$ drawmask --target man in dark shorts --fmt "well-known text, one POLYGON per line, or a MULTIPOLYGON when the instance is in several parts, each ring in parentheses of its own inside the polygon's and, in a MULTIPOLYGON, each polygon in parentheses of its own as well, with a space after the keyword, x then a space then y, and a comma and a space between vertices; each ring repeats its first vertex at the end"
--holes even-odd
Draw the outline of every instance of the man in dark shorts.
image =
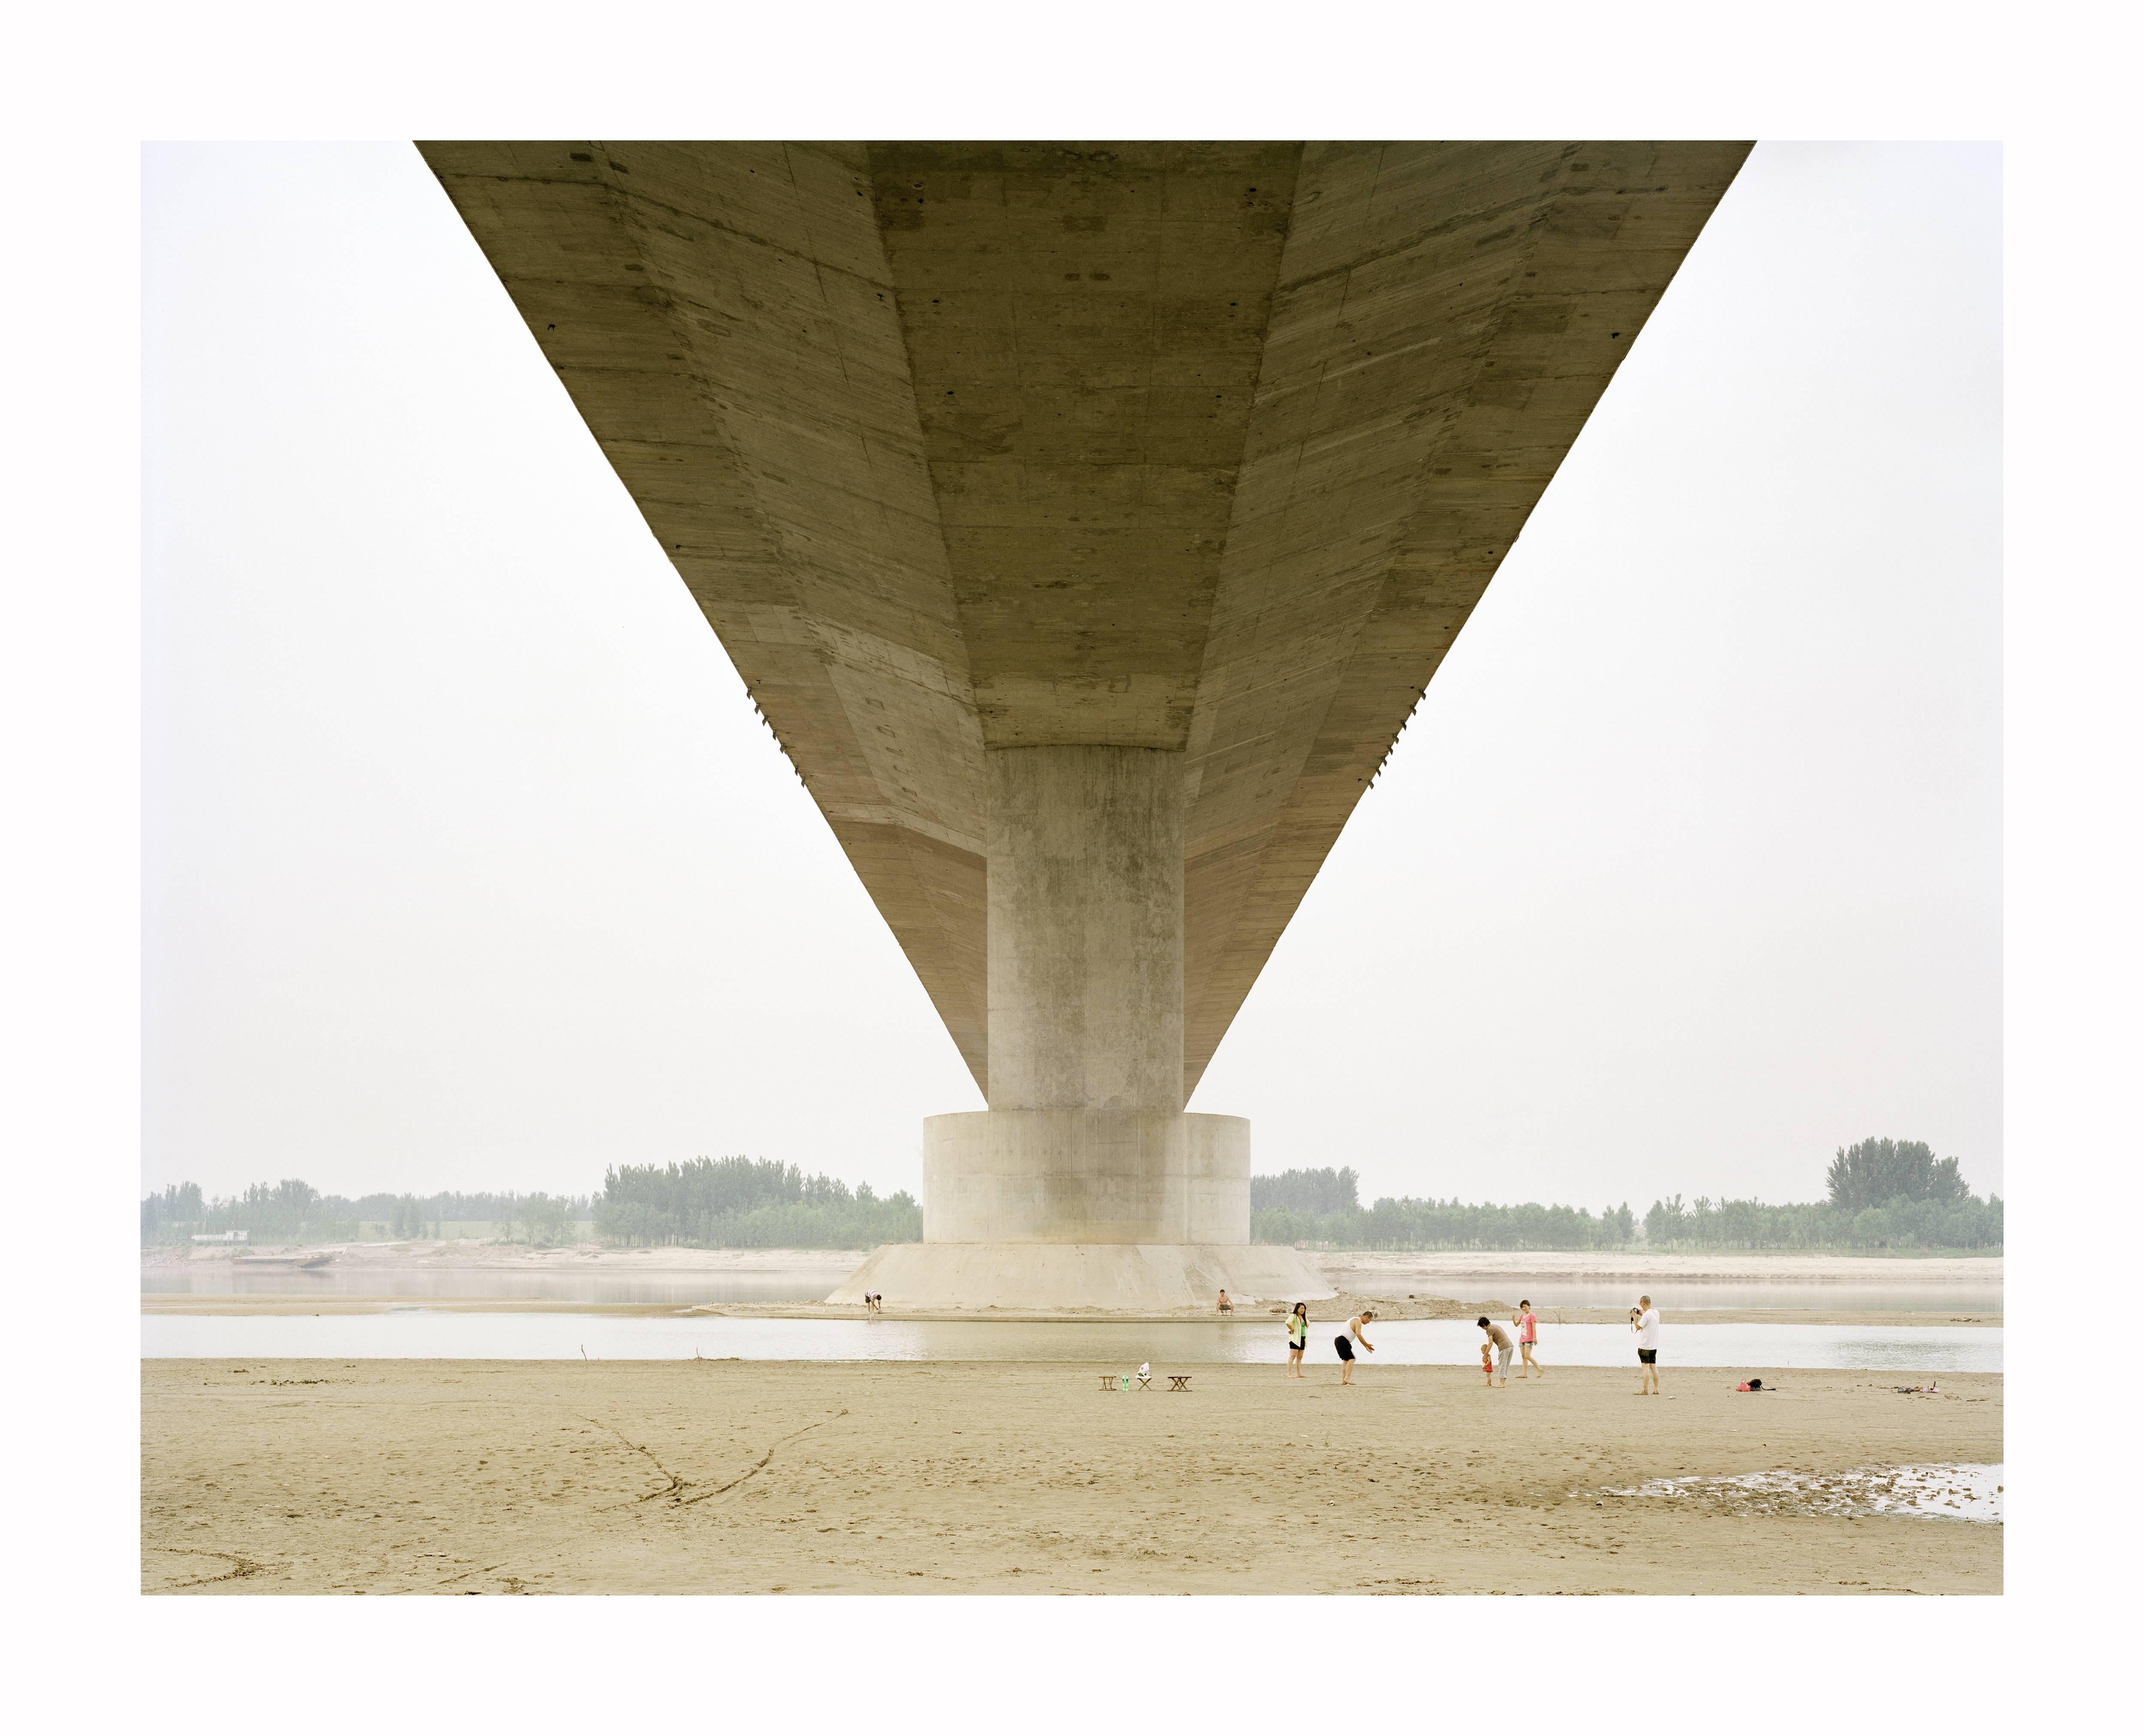
POLYGON ((1660 1396, 1660 1384, 1656 1363, 1660 1322, 1659 1312, 1653 1307, 1650 1296, 1640 1296, 1638 1310, 1634 1310, 1632 1323, 1635 1332, 1641 1383, 1637 1396, 1660 1396))
POLYGON ((1375 1318, 1374 1311, 1367 1308, 1349 1320, 1347 1332, 1335 1337, 1335 1347, 1342 1366, 1342 1384, 1352 1384, 1352 1374, 1356 1358, 1351 1338, 1359 1342, 1365 1352, 1374 1352, 1374 1347, 1362 1332, 1365 1323, 1375 1318))

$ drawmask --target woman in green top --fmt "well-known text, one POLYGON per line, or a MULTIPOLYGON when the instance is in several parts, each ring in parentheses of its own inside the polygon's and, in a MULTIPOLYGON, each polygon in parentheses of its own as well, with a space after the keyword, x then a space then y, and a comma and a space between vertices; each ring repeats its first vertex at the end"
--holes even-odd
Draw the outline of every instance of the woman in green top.
POLYGON ((1288 1318, 1288 1373, 1297 1377, 1303 1377, 1301 1362, 1306 1347, 1308 1329, 1307 1303, 1298 1302, 1288 1318))

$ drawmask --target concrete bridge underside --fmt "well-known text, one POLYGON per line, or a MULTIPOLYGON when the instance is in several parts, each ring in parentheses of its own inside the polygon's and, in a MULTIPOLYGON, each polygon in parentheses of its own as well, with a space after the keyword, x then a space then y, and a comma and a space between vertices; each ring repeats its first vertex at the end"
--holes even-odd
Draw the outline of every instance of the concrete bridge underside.
POLYGON ((1248 1247, 1248 1126, 1182 1109, 1344 823, 1748 149, 1743 143, 652 144, 429 143, 420 147, 668 557, 682 574, 929 992, 991 1108, 927 1124, 925 1247, 899 1251, 904 1297, 970 1303, 1184 1302, 1232 1276, 1251 1294, 1326 1294, 1305 1262, 1248 1247))

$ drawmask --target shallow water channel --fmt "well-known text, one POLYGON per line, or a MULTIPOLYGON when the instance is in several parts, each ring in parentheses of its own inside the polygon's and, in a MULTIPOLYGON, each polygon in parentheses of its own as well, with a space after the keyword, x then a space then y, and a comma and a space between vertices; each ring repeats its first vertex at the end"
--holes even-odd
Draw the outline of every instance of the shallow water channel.
MULTIPOLYGON (((470 1265, 422 1268, 354 1262, 310 1270, 245 1267, 221 1261, 143 1271, 141 1295, 382 1297, 410 1300, 491 1298, 638 1304, 816 1302, 832 1292, 857 1262, 830 1261, 740 1270, 530 1270, 470 1265)), ((1645 1289, 1670 1309, 1814 1308, 1854 1312, 2000 1312, 2003 1297, 1999 1277, 1986 1283, 1698 1278, 1613 1280, 1534 1272, 1360 1273, 1341 1269, 1334 1281, 1352 1289, 1368 1281, 1375 1295, 1432 1294, 1472 1301, 1530 1299, 1546 1321, 1557 1307, 1626 1307, 1645 1289)))
MULTIPOLYGON (((1715 1510, 1745 1514, 1771 1512, 1900 1514, 1999 1525, 2003 1523, 2006 1466, 2000 1463, 1877 1466, 1835 1472, 1769 1471, 1735 1476, 1662 1478, 1635 1487, 1598 1491, 1614 1497, 1675 1500, 1715 1510)), ((1595 1491, 1571 1491, 1571 1499, 1582 1499, 1595 1491)))
MULTIPOLYGON (((1099 1367, 1285 1362, 1284 1335, 1279 1323, 1014 1322, 632 1317, 589 1315, 446 1313, 412 1307, 368 1315, 145 1316, 141 1322, 144 1357, 281 1358, 444 1358, 486 1360, 724 1358, 777 1361, 1048 1362, 1099 1367)), ((1662 1369, 1804 1368, 2000 1373, 2003 1366, 2002 1327, 1671 1324, 1662 1329, 1662 1369)), ((1462 1321, 1397 1321, 1374 1325, 1367 1364, 1478 1365, 1479 1330, 1462 1321)), ((1544 1327, 1537 1358, 1545 1366, 1635 1366, 1632 1335, 1625 1326, 1544 1327)), ((1314 1327, 1307 1362, 1337 1366, 1332 1324, 1314 1327)))

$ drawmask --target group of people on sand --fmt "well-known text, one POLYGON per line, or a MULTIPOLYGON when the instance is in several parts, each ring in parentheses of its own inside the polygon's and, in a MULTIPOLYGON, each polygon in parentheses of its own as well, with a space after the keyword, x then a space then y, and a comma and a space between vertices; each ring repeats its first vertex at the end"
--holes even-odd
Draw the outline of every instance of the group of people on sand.
MULTIPOLYGON (((1352 1384, 1356 1357, 1354 1345, 1359 1343, 1366 1352, 1374 1352, 1375 1347, 1367 1337, 1364 1327, 1377 1317, 1374 1309, 1366 1308, 1347 1322, 1347 1329, 1333 1341, 1342 1366, 1342 1385, 1352 1384)), ((1307 1302, 1297 1302, 1288 1317, 1288 1374, 1293 1377, 1304 1377, 1302 1364, 1309 1332, 1307 1302)))
MULTIPOLYGON (((1506 1385, 1514 1347, 1513 1341, 1502 1327, 1482 1315, 1475 1323, 1486 1335, 1481 1351, 1485 1384, 1496 1388, 1506 1385)), ((1538 1340, 1539 1322, 1530 1300, 1522 1299, 1510 1322, 1519 1335, 1516 1347, 1521 1357, 1521 1377, 1541 1376, 1545 1371, 1534 1356, 1538 1340)))
MULTIPOLYGON (((1486 1385, 1493 1389, 1506 1385, 1515 1347, 1521 1358, 1521 1377, 1542 1377, 1546 1372, 1534 1355, 1539 1341, 1539 1322, 1530 1300, 1522 1299, 1510 1320, 1517 1340, 1484 1314, 1475 1323, 1486 1334, 1480 1351, 1486 1385)), ((1630 1312, 1630 1327, 1636 1336, 1641 1395, 1659 1396, 1658 1366, 1659 1314, 1647 1294, 1630 1312)), ((1357 1343, 1365 1352, 1375 1350, 1364 1329, 1377 1316, 1374 1309, 1366 1307, 1348 1320, 1346 1331, 1334 1338, 1334 1348, 1342 1365, 1341 1384, 1352 1385, 1357 1343)), ((1309 1332, 1307 1302, 1297 1302, 1287 1319, 1288 1376, 1303 1378, 1303 1362, 1309 1332)))

